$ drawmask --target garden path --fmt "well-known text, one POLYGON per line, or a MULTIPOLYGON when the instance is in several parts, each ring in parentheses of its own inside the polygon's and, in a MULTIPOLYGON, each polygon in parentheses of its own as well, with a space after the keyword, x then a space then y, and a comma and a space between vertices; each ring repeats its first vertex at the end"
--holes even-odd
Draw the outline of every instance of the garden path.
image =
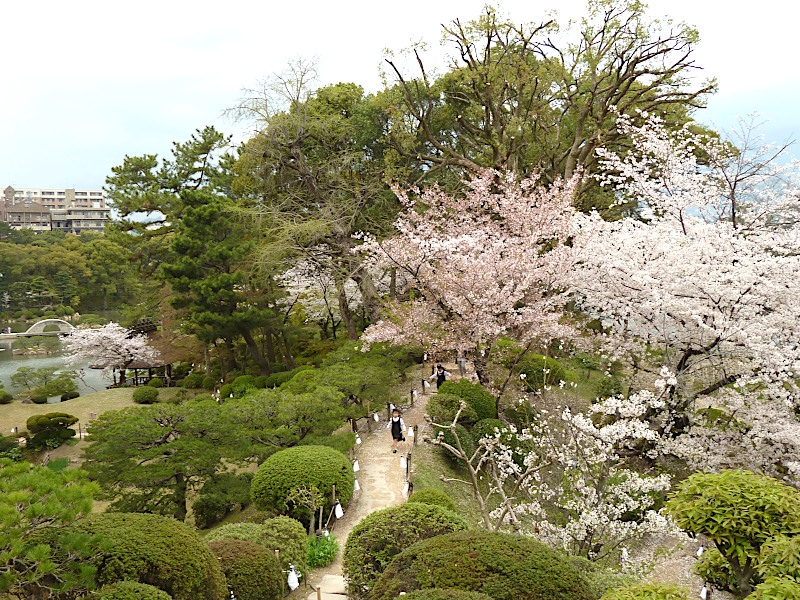
MULTIPOLYGON (((319 586, 322 600, 341 600, 345 598, 346 584, 342 575, 342 556, 345 543, 350 532, 362 518, 377 510, 405 502, 404 488, 407 482, 406 470, 400 458, 410 456, 413 462, 414 439, 406 433, 406 441, 399 444, 397 454, 392 454, 392 441, 390 432, 387 428, 387 409, 379 413, 379 422, 371 422, 369 428, 365 422, 360 422, 359 433, 362 443, 356 445, 355 457, 359 463, 360 470, 355 474, 360 487, 349 504, 343 517, 337 521, 333 532, 340 546, 340 551, 335 561, 323 569, 317 569, 310 575, 309 588, 302 586, 292 594, 291 598, 307 597, 307 600, 317 600, 317 586, 319 586)), ((421 435, 425 424, 424 416, 430 393, 435 393, 435 384, 427 389, 427 394, 421 394, 422 377, 430 374, 430 362, 409 370, 408 390, 416 389, 418 393, 413 407, 405 406, 402 410, 403 420, 408 427, 419 425, 418 444, 422 443, 421 435)), ((454 381, 458 379, 458 368, 453 363, 444 363, 445 369, 452 373, 454 381)), ((410 403, 410 394, 405 396, 404 404, 410 403)))

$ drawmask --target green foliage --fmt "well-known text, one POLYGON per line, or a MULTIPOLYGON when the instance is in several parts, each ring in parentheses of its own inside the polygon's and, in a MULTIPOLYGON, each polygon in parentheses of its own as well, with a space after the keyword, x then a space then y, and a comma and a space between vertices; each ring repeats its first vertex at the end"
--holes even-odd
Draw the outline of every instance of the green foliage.
POLYGON ((215 378, 209 376, 205 376, 202 380, 201 385, 202 388, 209 391, 214 390, 217 382, 215 378))
POLYGON ((326 446, 334 449, 346 455, 349 455, 349 451, 356 446, 356 435, 350 431, 344 433, 329 435, 307 435, 302 441, 302 445, 313 445, 326 446))
MULTIPOLYGON (((441 392, 432 396, 429 400, 426 409, 428 414, 435 423, 442 424, 448 424, 452 423, 458 411, 462 401, 461 397, 450 394, 441 392)), ((458 423, 468 428, 479 420, 477 413, 468 403, 461 413, 458 423)))
POLYGON ((267 387, 267 382, 268 376, 263 375, 261 376, 256 377, 255 382, 255 387, 259 389, 263 389, 267 387))
POLYGON ((443 491, 431 488, 416 490, 409 496, 407 502, 414 502, 443 507, 448 510, 455 512, 456 510, 456 506, 453 500, 443 491))
POLYGON ((764 581, 774 577, 788 577, 800 581, 800 536, 789 537, 784 535, 780 535, 767 541, 761 548, 761 555, 758 566, 758 573, 764 581))
POLYGON ((246 473, 238 474, 228 473, 218 473, 205 483, 198 493, 197 497, 192 505, 192 510, 196 527, 204 529, 219 521, 236 507, 244 507, 250 503, 250 483, 253 475, 246 473))
POLYGON ((160 388, 164 387, 164 382, 159 378, 151 378, 147 383, 148 386, 154 388, 160 388))
POLYGON ((330 535, 324 535, 319 537, 315 536, 309 536, 308 543, 307 564, 309 569, 312 569, 326 566, 334 561, 339 550, 339 546, 334 536, 330 535))
POLYGON ((478 383, 473 383, 466 379, 461 379, 456 382, 452 381, 445 381, 439 388, 438 393, 451 394, 459 397, 464 400, 475 411, 478 420, 496 418, 497 414, 496 398, 478 383))
POLYGON ((106 585, 90 595, 86 596, 86 600, 172 600, 172 597, 166 592, 151 585, 130 581, 122 581, 112 584, 106 585))
POLYGON ((285 570, 292 564, 299 573, 305 573, 305 563, 307 555, 307 538, 305 529, 301 523, 289 517, 281 516, 268 519, 263 524, 251 523, 229 523, 207 533, 205 540, 209 542, 230 539, 235 539, 253 542, 261 545, 270 551, 279 550, 281 568, 285 570))
POLYGON ((153 404, 158 402, 159 394, 159 390, 155 387, 145 386, 136 388, 133 393, 133 401, 139 404, 153 404))
POLYGON ((417 590, 403 596, 404 600, 492 600, 490 596, 477 592, 466 591, 452 588, 443 588, 445 589, 433 588, 435 589, 417 590))
POLYGON ((47 403, 48 399, 48 395, 41 389, 37 389, 30 395, 30 399, 33 403, 38 404, 43 404, 47 403))
POLYGON ((771 539, 781 535, 796 536, 800 531, 800 492, 771 478, 745 471, 733 470, 713 474, 695 473, 679 484, 666 505, 666 509, 680 527, 692 533, 706 535, 712 540, 727 562, 731 563, 735 577, 734 592, 743 597, 749 593, 753 584, 763 545, 771 539))
POLYGON ((612 376, 612 377, 605 376, 598 381, 596 391, 597 398, 607 398, 618 395, 622 392, 622 382, 617 378, 612 376))
POLYGON ((303 371, 313 370, 313 367, 307 365, 303 365, 289 371, 274 372, 265 379, 265 388, 273 388, 278 387, 289 381, 297 374, 303 371))
POLYGON ((541 390, 544 385, 556 385, 561 381, 572 381, 576 379, 575 374, 562 366, 558 360, 538 354, 528 354, 523 361, 517 368, 517 372, 523 377, 525 390, 531 392, 541 390))
POLYGON ((4 390, 0 390, 0 405, 9 404, 14 401, 14 396, 9 392, 4 390))
MULTIPOLYGON (((736 589, 737 583, 731 565, 719 551, 717 548, 711 548, 706 550, 698 561, 693 567, 693 571, 705 581, 707 581, 719 589, 731 591, 736 589)), ((754 584, 758 583, 762 580, 754 576, 752 580, 754 584)))
POLYGON ((189 506, 188 490, 201 488, 205 482, 226 469, 223 458, 236 459, 246 448, 246 441, 232 428, 220 406, 213 399, 206 402, 189 402, 178 404, 161 403, 106 412, 90 424, 88 441, 92 442, 84 449, 84 467, 103 488, 103 497, 112 500, 111 510, 168 514, 182 521, 186 518, 189 506))
POLYGON ((100 550, 100 541, 98 537, 71 531, 69 526, 90 513, 97 485, 88 481, 86 471, 68 469, 57 472, 25 462, 14 462, 0 457, 0 565, 0 591, 24 598, 50 597, 48 589, 55 593, 79 593, 88 589, 94 579, 95 569, 89 562, 100 550))
POLYGON ((331 506, 333 486, 335 486, 337 499, 345 506, 353 494, 354 477, 351 465, 347 457, 332 448, 321 446, 301 446, 278 451, 262 463, 252 481, 251 496, 257 507, 262 510, 275 510, 307 522, 313 517, 306 507, 293 503, 290 499, 293 493, 300 489, 314 490, 324 497, 324 506, 331 506))
POLYGON ((258 387, 256 385, 256 378, 251 375, 242 375, 235 378, 232 384, 235 389, 245 389, 249 387, 252 388, 258 387))
POLYGON ((363 518, 350 533, 346 542, 343 558, 343 571, 350 584, 350 594, 357 598, 364 598, 369 595, 377 580, 395 556, 416 542, 444 534, 466 530, 468 526, 463 519, 441 507, 414 502, 375 511, 363 518))
POLYGON ((183 383, 184 387, 192 389, 198 389, 204 387, 203 384, 205 376, 201 373, 190 373, 184 378, 183 383))
POLYGON ((402 591, 410 592, 418 589, 441 588, 454 588, 485 593, 496 600, 593 600, 588 583, 562 554, 529 537, 486 531, 468 531, 438 536, 418 542, 397 555, 388 566, 374 587, 370 600, 393 600, 402 591))
POLYGON ((80 393, 76 391, 72 391, 70 392, 66 392, 61 395, 61 400, 62 402, 74 399, 80 397, 80 393))
POLYGON ((220 387, 219 394, 220 398, 223 400, 232 396, 233 392, 233 384, 225 384, 220 387))
POLYGON ((645 582, 631 585, 624 587, 612 590, 602 596, 602 600, 689 600, 689 592, 685 589, 666 584, 654 583, 649 583, 645 582))
POLYGON ((609 567, 581 556, 569 556, 568 560, 587 582, 589 586, 591 596, 595 598, 599 598, 605 593, 615 589, 630 585, 636 581, 635 576, 628 574, 624 574, 612 567, 609 567))
POLYGON ((239 600, 279 600, 283 594, 283 576, 279 565, 272 552, 261 546, 252 542, 237 540, 224 540, 209 543, 209 547, 217 558, 227 581, 228 587, 233 597, 239 600))
POLYGON ((56 412, 30 416, 25 424, 30 434, 34 434, 29 443, 31 448, 38 449, 46 446, 55 447, 59 446, 68 439, 76 435, 76 431, 69 427, 79 421, 78 418, 70 414, 56 412))
MULTIPOLYGON (((438 431, 442 436, 442 441, 458 450, 459 441, 462 449, 468 459, 472 456, 476 448, 476 444, 474 438, 466 428, 460 424, 455 425, 455 434, 449 429, 443 429, 438 431)), ((455 465, 461 464, 460 459, 456 458, 453 454, 444 448, 440 448, 443 455, 449 461, 455 465)))
POLYGON ((136 581, 156 586, 167 592, 176 600, 227 600, 224 577, 217 560, 205 545, 189 527, 173 519, 151 514, 114 513, 92 514, 73 526, 77 531, 102 535, 109 547, 97 564, 97 584, 106 584, 121 581, 136 581))
POLYGON ((788 577, 783 576, 771 578, 756 587, 752 596, 754 600, 800 600, 800 582, 788 577))

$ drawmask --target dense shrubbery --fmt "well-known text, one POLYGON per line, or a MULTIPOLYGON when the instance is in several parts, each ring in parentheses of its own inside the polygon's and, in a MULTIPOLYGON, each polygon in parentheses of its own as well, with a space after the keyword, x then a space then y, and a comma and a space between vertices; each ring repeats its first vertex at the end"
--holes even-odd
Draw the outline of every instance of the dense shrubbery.
POLYGON ((60 446, 68 439, 76 435, 76 431, 69 427, 79 421, 78 418, 69 414, 57 412, 43 414, 31 416, 26 423, 27 431, 33 435, 29 443, 31 448, 36 449, 42 448, 46 446, 54 448, 60 446))
POLYGON ((271 388, 278 387, 293 378, 299 372, 312 369, 313 367, 307 365, 303 365, 289 371, 273 372, 265 381, 265 388, 271 388))
POLYGON ((612 590, 602 596, 602 600, 689 600, 689 591, 671 585, 656 583, 645 583, 639 583, 612 590))
POLYGON ((350 431, 345 433, 326 435, 308 435, 301 441, 302 445, 313 445, 326 446, 334 449, 346 455, 349 455, 349 451, 356 445, 356 435, 350 431))
POLYGON ((494 418, 497 418, 496 398, 478 383, 473 383, 466 379, 461 379, 456 382, 452 381, 445 381, 439 388, 439 393, 451 394, 460 397, 476 412, 478 420, 494 418))
POLYGON ((66 391, 68 392, 64 392, 61 396, 61 401, 66 401, 80 397, 80 393, 76 391, 66 391))
MULTIPOLYGON (((456 424, 455 431, 462 448, 467 457, 471 457, 476 448, 475 441, 473 437, 461 423, 456 424)), ((457 449, 459 444, 456 441, 456 437, 450 429, 440 430, 443 442, 457 449)), ((440 448, 443 455, 448 461, 457 465, 461 464, 459 459, 454 456, 454 455, 444 448, 440 448)))
POLYGON ((307 539, 305 529, 301 523, 289 517, 281 516, 265 520, 263 524, 251 523, 232 523, 224 525, 208 533, 205 538, 206 542, 234 539, 253 542, 258 544, 273 552, 277 549, 279 553, 281 568, 286 570, 291 565, 295 566, 298 572, 305 572, 305 565, 307 550, 307 539))
POLYGON ((468 525, 462 518, 441 507, 415 502, 410 502, 403 505, 386 508, 369 514, 358 523, 348 537, 345 547, 343 559, 343 570, 350 583, 350 594, 356 597, 364 597, 368 595, 377 580, 394 557, 415 542, 448 533, 466 530, 468 525))
POLYGON ((14 396, 8 392, 4 390, 0 390, 0 405, 12 403, 14 399, 14 396))
POLYGON ((252 542, 237 540, 224 540, 209 543, 209 547, 217 558, 227 581, 231 596, 239 600, 277 600, 283 596, 283 578, 279 564, 272 552, 261 546, 252 542))
POLYGON ((201 529, 206 528, 220 520, 236 507, 244 507, 250 503, 250 486, 252 475, 248 473, 237 474, 229 473, 217 473, 204 484, 192 506, 196 526, 201 529))
MULTIPOLYGON (((449 424, 453 421, 462 401, 461 397, 448 393, 440 392, 430 398, 427 405, 427 413, 435 423, 444 424, 449 424)), ((478 421, 478 414, 468 403, 460 415, 458 422, 464 426, 469 427, 478 421)))
POLYGON ((420 589, 437 588, 454 588, 485 593, 496 600, 594 600, 588 583, 562 554, 529 537, 493 532, 462 532, 439 536, 418 542, 395 557, 379 579, 370 598, 374 600, 394 600, 401 591, 409 592, 420 589))
POLYGON ((436 506, 440 506, 451 511, 456 511, 456 506, 453 500, 444 492, 440 490, 430 488, 426 489, 416 490, 409 496, 408 501, 409 503, 414 502, 436 506))
POLYGON ((152 404, 157 402, 159 397, 159 391, 157 388, 146 386, 135 388, 133 395, 133 401, 138 404, 152 404))
POLYGON ((310 536, 308 540, 307 565, 309 569, 319 568, 328 565, 334 561, 339 550, 339 546, 334 536, 330 535, 325 535, 320 537, 314 536, 310 536))
POLYGON ((308 509, 291 501, 289 497, 299 489, 314 490, 321 496, 326 506, 332 506, 332 489, 335 484, 337 499, 344 505, 351 499, 353 491, 354 477, 351 464, 346 456, 331 448, 323 446, 299 446, 282 450, 272 455, 262 463, 253 479, 251 487, 251 497, 258 508, 262 510, 274 510, 306 522, 313 516, 308 509))
POLYGON ((189 373, 183 380, 183 386, 187 388, 195 389, 202 388, 203 386, 204 375, 201 373, 189 373))
POLYGON ((176 600, 225 600, 227 596, 224 577, 216 559, 205 545, 189 527, 173 519, 151 514, 115 513, 92 514, 73 525, 76 531, 102 535, 109 547, 98 562, 97 580, 100 585, 122 581, 137 581, 154 585, 167 592, 176 600))
POLYGON ((576 379, 575 374, 562 366, 558 360, 540 355, 532 354, 527 356, 522 364, 518 365, 517 370, 521 375, 524 375, 524 382, 526 390, 530 392, 541 390, 544 385, 556 385, 561 381, 571 381, 576 379))
POLYGON ((434 589, 418 590, 405 595, 403 600, 492 600, 492 598, 486 594, 450 588, 434 589))
POLYGON ((106 585, 90 595, 86 596, 87 600, 172 600, 172 597, 166 592, 158 588, 151 585, 130 581, 122 581, 112 584, 106 585))
POLYGON ((48 398, 47 394, 37 390, 36 389, 29 397, 32 402, 36 404, 43 404, 47 403, 48 398))
POLYGON ((201 388, 211 391, 215 389, 217 381, 214 377, 206 376, 202 378, 201 388))

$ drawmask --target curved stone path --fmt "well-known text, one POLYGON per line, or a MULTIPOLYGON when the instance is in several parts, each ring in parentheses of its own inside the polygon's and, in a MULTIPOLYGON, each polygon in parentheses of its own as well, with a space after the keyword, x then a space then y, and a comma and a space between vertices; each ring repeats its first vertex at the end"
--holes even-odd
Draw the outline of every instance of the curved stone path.
MULTIPOLYGON (((398 444, 398 454, 392 454, 392 441, 390 431, 387 427, 387 416, 385 408, 379 415, 380 421, 371 423, 371 433, 364 421, 359 421, 359 433, 362 443, 355 446, 355 453, 360 469, 355 475, 360 487, 349 504, 343 517, 337 521, 332 533, 336 536, 340 549, 335 561, 323 569, 316 569, 310 574, 309 587, 302 586, 292 594, 292 598, 305 597, 309 600, 316 600, 319 585, 321 600, 343 600, 346 596, 346 584, 342 575, 342 554, 348 534, 362 518, 376 510, 404 503, 406 499, 403 493, 406 482, 406 471, 401 462, 401 457, 411 453, 413 462, 414 440, 406 432, 406 441, 398 444)), ((427 394, 420 394, 422 377, 430 367, 430 363, 409 371, 408 389, 415 388, 418 392, 413 408, 406 407, 402 412, 403 421, 410 428, 415 425, 420 426, 418 444, 422 444, 422 431, 425 424, 424 416, 429 394, 435 392, 435 384, 427 389, 427 394)), ((458 380, 458 370, 454 364, 444 363, 446 370, 453 374, 452 379, 458 380)), ((410 397, 406 396, 406 403, 410 402, 410 397)))

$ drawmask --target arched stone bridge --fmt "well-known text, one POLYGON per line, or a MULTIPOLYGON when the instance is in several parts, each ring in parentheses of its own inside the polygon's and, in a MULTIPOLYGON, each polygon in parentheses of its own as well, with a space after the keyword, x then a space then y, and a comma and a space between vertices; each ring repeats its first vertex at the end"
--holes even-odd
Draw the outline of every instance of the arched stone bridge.
POLYGON ((69 333, 75 328, 69 323, 60 319, 45 319, 38 322, 31 326, 25 333, 25 335, 33 335, 45 333, 45 328, 49 325, 57 325, 60 333, 69 333))

